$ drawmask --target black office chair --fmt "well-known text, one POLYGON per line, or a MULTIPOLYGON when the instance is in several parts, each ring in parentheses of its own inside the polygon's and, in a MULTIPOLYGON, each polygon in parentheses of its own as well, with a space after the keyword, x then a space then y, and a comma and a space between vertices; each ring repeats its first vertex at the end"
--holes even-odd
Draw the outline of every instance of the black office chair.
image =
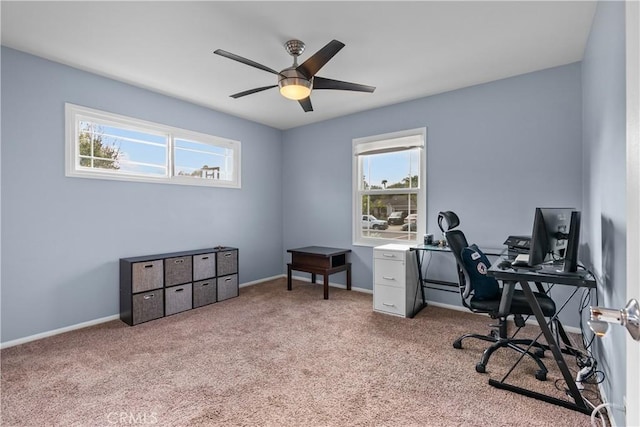
MULTIPOLYGON (((480 299, 475 294, 472 280, 466 269, 462 254, 464 249, 470 247, 462 230, 448 230, 444 232, 446 240, 456 260, 459 283, 459 287, 463 305, 473 312, 478 313, 485 313, 498 322, 488 335, 484 335, 471 333, 463 335, 454 341, 453 346, 458 349, 462 348, 462 341, 467 338, 473 338, 495 343, 484 351, 481 360, 476 365, 476 371, 480 373, 486 372, 486 366, 492 353, 501 348, 505 347, 510 348, 520 353, 524 353, 535 361, 540 369, 535 374, 536 379, 545 381, 548 371, 541 359, 544 355, 544 346, 530 339, 516 339, 508 336, 508 328, 507 317, 513 314, 515 323, 518 329, 524 326, 524 320, 522 315, 533 315, 533 313, 522 290, 515 290, 510 308, 507 313, 502 314, 499 312, 501 293, 490 299, 480 299)), ((545 294, 534 293, 545 316, 550 317, 555 315, 556 309, 554 301, 545 294)))

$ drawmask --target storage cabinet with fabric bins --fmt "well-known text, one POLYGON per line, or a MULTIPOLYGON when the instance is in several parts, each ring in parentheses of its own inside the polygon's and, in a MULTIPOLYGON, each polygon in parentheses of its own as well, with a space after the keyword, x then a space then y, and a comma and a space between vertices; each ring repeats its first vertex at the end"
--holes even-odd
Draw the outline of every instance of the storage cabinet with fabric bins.
POLYGON ((238 296, 238 249, 227 247, 217 247, 198 250, 144 256, 120 259, 120 319, 130 325, 134 325, 238 296))

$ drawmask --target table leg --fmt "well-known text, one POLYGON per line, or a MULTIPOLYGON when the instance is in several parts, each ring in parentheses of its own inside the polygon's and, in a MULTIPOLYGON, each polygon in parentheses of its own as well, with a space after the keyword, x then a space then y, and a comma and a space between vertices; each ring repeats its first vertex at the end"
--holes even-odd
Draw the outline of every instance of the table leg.
POLYGON ((350 262, 347 266, 347 290, 351 290, 352 283, 351 280, 351 265, 350 262))
POLYGON ((324 277, 324 298, 326 301, 329 297, 329 274, 325 274, 324 277))
POLYGON ((316 283, 316 273, 311 273, 311 283, 314 284, 316 283))
POLYGON ((288 265, 287 268, 287 290, 291 291, 292 289, 292 270, 291 265, 288 265))

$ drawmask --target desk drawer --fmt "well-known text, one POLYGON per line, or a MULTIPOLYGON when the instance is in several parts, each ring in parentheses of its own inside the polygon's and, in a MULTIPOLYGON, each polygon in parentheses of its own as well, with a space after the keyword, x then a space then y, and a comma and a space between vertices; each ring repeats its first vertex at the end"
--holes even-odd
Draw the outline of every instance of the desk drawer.
POLYGON ((405 264, 399 261, 377 260, 376 259, 374 269, 374 284, 378 285, 379 284, 396 287, 404 289, 406 280, 406 271, 405 264))
POLYGON ((404 291, 396 287, 375 284, 374 289, 374 310, 381 311, 402 316, 406 315, 405 304, 406 300, 404 291))

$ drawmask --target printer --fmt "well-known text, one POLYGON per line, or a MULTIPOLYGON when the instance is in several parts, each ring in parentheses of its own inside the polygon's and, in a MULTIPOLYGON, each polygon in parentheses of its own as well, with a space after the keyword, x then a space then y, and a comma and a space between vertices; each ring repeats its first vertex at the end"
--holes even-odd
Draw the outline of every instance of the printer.
POLYGON ((508 255, 510 258, 522 254, 528 254, 530 250, 531 240, 531 236, 509 236, 504 243, 508 249, 508 255))

